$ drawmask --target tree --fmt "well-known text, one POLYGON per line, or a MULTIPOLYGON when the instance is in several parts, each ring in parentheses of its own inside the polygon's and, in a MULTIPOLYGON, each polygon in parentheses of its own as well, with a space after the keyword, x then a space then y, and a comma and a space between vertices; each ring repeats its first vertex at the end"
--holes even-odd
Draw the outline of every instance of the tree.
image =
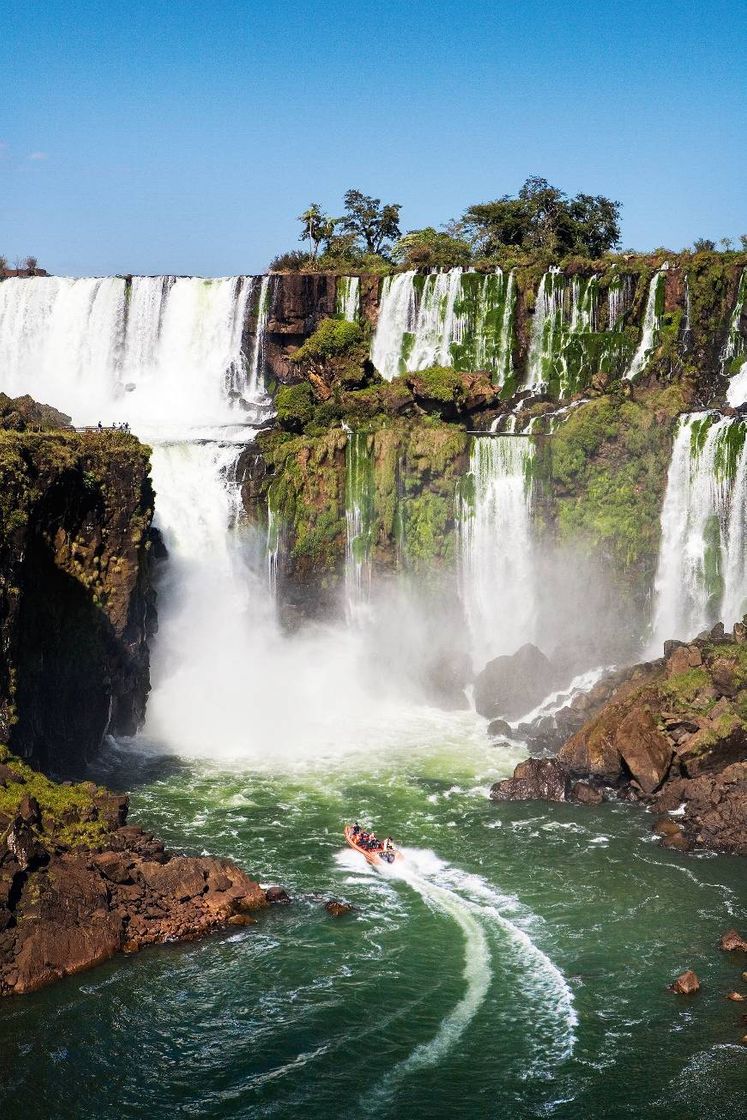
POLYGON ((724 237, 720 239, 720 243, 724 251, 728 252, 732 250, 734 246, 733 239, 728 237, 724 237))
POLYGON ((349 189, 344 196, 345 214, 339 223, 344 230, 362 239, 369 253, 377 254, 381 253, 386 244, 400 236, 399 215, 401 208, 399 204, 382 204, 380 199, 367 196, 355 189, 349 189))
POLYGON ((33 272, 37 270, 38 266, 38 259, 34 256, 27 256, 22 263, 22 267, 24 270, 33 272))
POLYGON ((396 243, 392 251, 392 259, 410 268, 447 268, 468 266, 471 258, 471 248, 466 240, 452 236, 447 232, 440 232, 431 226, 423 229, 408 232, 396 243))
POLYGON ((310 245, 310 254, 312 259, 316 258, 320 246, 322 242, 332 236, 337 221, 323 213, 318 203, 311 203, 307 209, 297 218, 302 224, 302 234, 298 237, 300 241, 308 240, 310 245))
POLYGON ((738 236, 743 251, 747 251, 747 234, 742 234, 738 236))
POLYGON ((463 218, 464 227, 478 249, 486 256, 493 256, 509 246, 561 255, 576 253, 596 257, 620 244, 619 219, 621 204, 605 197, 580 193, 571 199, 541 176, 527 178, 516 198, 505 195, 494 201, 470 206, 463 218))
POLYGON ((697 238, 693 244, 693 250, 695 253, 715 251, 716 247, 715 241, 705 238, 697 238))

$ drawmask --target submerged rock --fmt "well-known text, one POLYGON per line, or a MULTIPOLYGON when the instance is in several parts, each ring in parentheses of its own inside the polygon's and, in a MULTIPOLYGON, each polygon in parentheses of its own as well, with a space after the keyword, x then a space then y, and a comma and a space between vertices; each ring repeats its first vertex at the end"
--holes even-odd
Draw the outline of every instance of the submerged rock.
POLYGON ((474 690, 475 707, 480 714, 489 719, 515 720, 534 709, 552 690, 555 684, 555 674, 551 661, 535 646, 528 642, 514 654, 498 657, 489 662, 475 679, 474 690))

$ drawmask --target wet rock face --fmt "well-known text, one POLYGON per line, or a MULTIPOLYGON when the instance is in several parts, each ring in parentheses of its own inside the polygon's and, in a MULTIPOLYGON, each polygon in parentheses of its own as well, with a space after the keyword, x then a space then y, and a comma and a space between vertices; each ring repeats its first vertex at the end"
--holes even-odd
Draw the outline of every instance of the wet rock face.
POLYGON ((147 450, 133 437, 121 432, 0 432, 0 639, 5 655, 0 668, 0 741, 11 741, 16 752, 59 773, 76 769, 95 750, 106 731, 133 733, 142 720, 149 686, 148 638, 155 626, 155 597, 151 583, 151 524, 153 501, 147 450))
POLYGON ((671 990, 677 994, 688 995, 693 994, 700 989, 700 982, 695 972, 691 970, 687 970, 678 977, 671 986, 671 990))

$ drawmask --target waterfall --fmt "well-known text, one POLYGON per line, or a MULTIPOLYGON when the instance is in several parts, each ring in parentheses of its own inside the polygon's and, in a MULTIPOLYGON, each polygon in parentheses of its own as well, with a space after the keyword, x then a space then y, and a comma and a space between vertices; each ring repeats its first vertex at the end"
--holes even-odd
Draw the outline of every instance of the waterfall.
POLYGON ((730 377, 727 393, 727 403, 734 408, 747 403, 747 339, 741 330, 742 320, 747 308, 747 267, 740 275, 737 297, 730 319, 725 343, 721 355, 722 371, 730 377))
POLYGON ((681 417, 675 439, 661 518, 661 547, 655 583, 655 607, 653 625, 653 645, 657 652, 666 638, 688 639, 720 620, 729 625, 741 618, 747 607, 747 570, 745 551, 745 519, 747 515, 747 424, 738 419, 722 417, 713 411, 688 414, 681 417))
POLYGON ((726 369, 735 360, 743 356, 747 350, 747 340, 740 329, 741 321, 747 307, 747 268, 744 268, 740 276, 736 301, 730 317, 725 343, 721 355, 722 368, 727 372, 735 372, 726 369))
POLYGON ((640 341, 637 349, 634 354, 630 365, 625 375, 626 379, 633 380, 641 373, 658 343, 661 318, 663 310, 665 269, 656 272, 650 281, 640 341))
POLYGON ((356 276, 341 276, 337 278, 336 299, 336 314, 348 321, 357 321, 360 311, 360 278, 356 276))
POLYGON ((543 275, 537 294, 531 328, 526 387, 534 392, 540 392, 547 388, 551 380, 553 363, 555 356, 555 338, 563 331, 563 304, 565 285, 565 280, 559 268, 552 268, 543 275))
POLYGON ((631 295, 631 276, 615 276, 610 284, 608 291, 608 332, 616 332, 622 330, 624 317, 630 307, 631 295))
POLYGON ((241 339, 254 281, 244 276, 205 281, 199 278, 134 277, 130 285, 120 278, 44 278, 10 279, 0 282, 0 368, 4 391, 14 395, 27 392, 70 413, 78 425, 127 420, 135 430, 152 429, 178 431, 193 425, 210 426, 244 419, 234 412, 233 403, 241 398, 245 406, 260 406, 265 397, 258 357, 249 376, 241 339))
POLYGON ((374 486, 374 467, 368 434, 360 431, 349 431, 346 448, 346 480, 345 495, 346 517, 346 553, 345 576, 346 614, 349 622, 360 622, 365 616, 367 611, 371 584, 371 558, 370 553, 372 541, 374 486))
POLYGON ((475 437, 472 444, 469 473, 462 494, 460 536, 460 589, 471 634, 474 662, 478 669, 492 657, 512 652, 534 638, 536 601, 532 519, 532 473, 534 454, 533 440, 524 436, 475 437))
POLYGON ((257 322, 250 370, 248 387, 250 396, 253 399, 264 392, 264 354, 266 330, 270 310, 271 298, 270 276, 263 276, 261 282, 257 310, 257 322))
POLYGON ((504 385, 512 374, 513 324, 516 293, 513 272, 507 277, 499 268, 489 274, 455 268, 447 271, 423 276, 411 271, 384 278, 382 287, 378 321, 372 347, 372 363, 385 379, 434 366, 445 366, 463 370, 487 370, 497 384, 504 385))

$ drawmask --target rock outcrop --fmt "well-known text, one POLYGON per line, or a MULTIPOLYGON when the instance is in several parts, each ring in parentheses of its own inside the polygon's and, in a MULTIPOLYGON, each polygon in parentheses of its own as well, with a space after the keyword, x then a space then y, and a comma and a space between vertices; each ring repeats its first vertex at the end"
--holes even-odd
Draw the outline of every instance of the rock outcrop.
POLYGON ((94 751, 107 731, 133 734, 142 719, 149 686, 148 638, 155 626, 155 598, 150 579, 153 501, 148 452, 132 435, 119 431, 76 432, 55 427, 66 419, 53 410, 24 398, 14 402, 4 397, 0 407, 0 487, 0 736, 19 754, 58 772, 76 769, 94 751))
POLYGON ((166 851, 163 844, 139 827, 126 825, 127 798, 89 784, 59 786, 0 748, 0 995, 27 993, 102 962, 121 951, 131 953, 149 945, 194 939, 220 927, 251 923, 250 912, 276 901, 287 901, 284 891, 266 892, 231 861, 179 855, 166 851))
POLYGON ((661 816, 654 827, 665 846, 683 850, 696 847, 747 855, 747 647, 741 622, 730 635, 724 635, 722 626, 688 644, 667 643, 666 658, 634 668, 614 689, 607 703, 563 745, 553 760, 530 760, 519 765, 512 779, 497 784, 490 795, 497 800, 543 796, 551 800, 594 800, 585 793, 589 782, 595 791, 607 787, 613 794, 639 800, 661 816), (552 764, 552 783, 545 792, 542 780, 526 780, 552 764))
POLYGON ((513 654, 498 657, 489 662, 477 676, 474 683, 474 697, 476 710, 487 719, 515 720, 529 712, 551 692, 555 684, 555 672, 548 658, 533 644, 527 643, 513 654))

